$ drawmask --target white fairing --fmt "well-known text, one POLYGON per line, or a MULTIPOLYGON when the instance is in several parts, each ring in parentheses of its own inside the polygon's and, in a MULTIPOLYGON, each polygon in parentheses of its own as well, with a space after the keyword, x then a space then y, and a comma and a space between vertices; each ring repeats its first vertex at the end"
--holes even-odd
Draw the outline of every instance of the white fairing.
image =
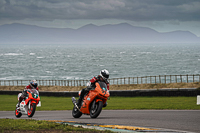
POLYGON ((30 104, 30 100, 28 104, 28 109, 32 108, 31 107, 30 104))
POLYGON ((26 114, 27 114, 28 107, 27 106, 25 103, 24 99, 20 104, 20 107, 21 113, 26 114))

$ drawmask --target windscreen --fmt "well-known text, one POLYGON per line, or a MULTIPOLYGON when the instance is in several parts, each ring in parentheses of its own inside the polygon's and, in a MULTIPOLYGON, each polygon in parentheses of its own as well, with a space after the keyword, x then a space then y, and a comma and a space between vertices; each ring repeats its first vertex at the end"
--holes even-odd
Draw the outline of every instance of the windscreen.
POLYGON ((39 95, 39 92, 35 89, 28 89, 28 90, 30 93, 39 95))
POLYGON ((107 86, 105 82, 99 82, 101 81, 98 82, 102 90, 107 91, 107 86))

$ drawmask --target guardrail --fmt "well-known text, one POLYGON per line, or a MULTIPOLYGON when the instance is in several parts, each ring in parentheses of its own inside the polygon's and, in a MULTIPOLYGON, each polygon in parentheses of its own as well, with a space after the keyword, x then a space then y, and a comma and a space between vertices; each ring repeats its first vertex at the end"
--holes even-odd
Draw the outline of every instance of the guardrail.
MULTIPOLYGON (((200 75, 198 74, 194 75, 165 75, 151 76, 135 77, 131 77, 117 78, 109 79, 110 85, 115 85, 132 84, 148 84, 165 83, 163 84, 170 83, 181 83, 200 82, 200 75)), ((39 80, 37 79, 38 84, 41 86, 86 86, 86 85, 89 80, 39 80)), ((0 86, 23 86, 28 85, 31 80, 0 80, 0 86)))
MULTIPOLYGON (((176 96, 195 96, 200 95, 200 90, 195 88, 181 88, 179 89, 175 88, 173 89, 151 89, 143 90, 145 89, 137 90, 110 90, 110 96, 121 96, 125 97, 142 96, 176 96)), ((46 96, 67 97, 74 97, 72 96, 78 97, 78 92, 74 91, 70 92, 48 92, 40 91, 40 96, 46 96)), ((6 91, 2 90, 1 92, 0 90, 0 95, 16 95, 22 92, 20 91, 6 91)))

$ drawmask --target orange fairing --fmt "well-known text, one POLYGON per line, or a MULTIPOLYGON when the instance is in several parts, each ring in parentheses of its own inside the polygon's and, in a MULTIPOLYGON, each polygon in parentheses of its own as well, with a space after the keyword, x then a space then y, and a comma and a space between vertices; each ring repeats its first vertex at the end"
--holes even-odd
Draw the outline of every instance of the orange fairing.
POLYGON ((96 86, 95 90, 98 91, 99 95, 98 97, 104 99, 106 99, 107 101, 107 99, 110 95, 108 91, 107 92, 107 88, 102 88, 98 82, 96 82, 95 86, 96 84, 96 86))
POLYGON ((26 105, 32 98, 32 102, 38 104, 38 103, 40 100, 39 94, 37 98, 34 98, 32 94, 28 91, 27 90, 28 96, 28 97, 25 101, 26 105))
POLYGON ((107 89, 107 87, 103 88, 100 86, 98 82, 96 82, 96 88, 94 90, 90 90, 88 94, 86 94, 88 95, 84 97, 83 104, 80 110, 83 114, 90 114, 90 105, 92 101, 96 98, 96 102, 100 101, 104 102, 102 103, 105 104, 107 100, 107 99, 110 95, 107 89))
POLYGON ((89 91, 88 95, 84 97, 83 104, 80 110, 82 113, 86 114, 90 114, 89 108, 91 107, 89 106, 90 104, 94 99, 97 95, 98 94, 94 91, 89 91))

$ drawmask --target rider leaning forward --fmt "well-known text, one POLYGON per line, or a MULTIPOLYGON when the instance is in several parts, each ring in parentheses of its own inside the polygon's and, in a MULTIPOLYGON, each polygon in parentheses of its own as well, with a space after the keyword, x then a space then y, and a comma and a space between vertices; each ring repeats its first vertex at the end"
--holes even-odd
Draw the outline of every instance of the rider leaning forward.
MULTIPOLYGON (((105 69, 100 71, 100 75, 97 76, 92 78, 87 84, 87 87, 81 90, 81 94, 78 100, 77 104, 79 107, 81 103, 84 96, 87 92, 93 88, 95 88, 95 83, 99 81, 102 81, 106 83, 107 84, 107 88, 109 91, 109 81, 108 83, 109 74, 108 70, 105 69)), ((107 103, 103 106, 105 107, 107 104, 107 103)))
MULTIPOLYGON (((77 105, 80 106, 82 100, 85 94, 92 89, 95 88, 95 83, 99 81, 105 82, 107 84, 107 88, 109 91, 109 81, 108 83, 109 74, 108 70, 105 69, 100 71, 100 75, 97 76, 92 78, 87 84, 87 87, 83 89, 82 88, 81 94, 78 100, 77 105)), ((29 85, 25 87, 26 88, 22 91, 22 95, 19 98, 19 100, 17 106, 19 106, 22 100, 26 97, 27 93, 27 89, 34 89, 38 90, 38 86, 37 88, 38 85, 36 80, 32 80, 29 85)), ((106 103, 104 106, 105 106, 108 104, 106 103)))
POLYGON ((37 86, 38 86, 37 81, 36 80, 32 80, 29 85, 26 86, 22 92, 22 94, 19 98, 19 100, 17 106, 19 106, 22 100, 26 97, 27 93, 27 90, 30 89, 34 89, 39 90, 37 86))

